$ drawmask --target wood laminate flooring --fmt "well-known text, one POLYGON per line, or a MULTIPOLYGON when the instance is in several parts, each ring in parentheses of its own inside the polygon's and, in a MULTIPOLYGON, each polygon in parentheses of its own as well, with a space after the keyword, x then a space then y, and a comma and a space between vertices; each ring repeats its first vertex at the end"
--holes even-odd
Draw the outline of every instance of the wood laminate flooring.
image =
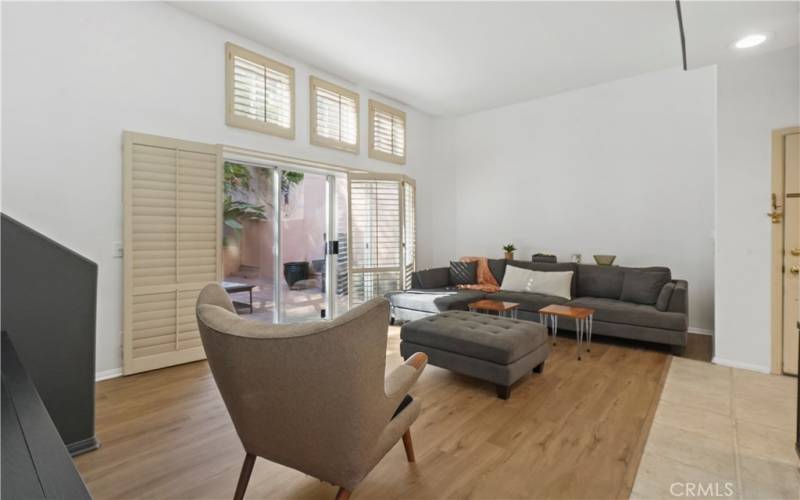
MULTIPOLYGON (((542 373, 528 375, 515 385, 509 401, 497 399, 493 385, 429 365, 411 393, 423 403, 422 414, 411 429, 418 462, 408 464, 399 442, 354 491, 354 499, 441 498, 625 498, 629 497, 672 357, 666 352, 626 342, 595 342, 581 362, 575 359, 575 343, 563 332, 542 373)), ((206 363, 199 362, 102 382, 97 385, 97 433, 103 447, 76 458, 76 463, 94 498, 232 499, 244 453, 206 363)), ((246 496, 251 499, 332 499, 337 488, 291 469, 258 458, 246 496)), ((387 371, 400 364, 398 327, 390 327, 387 351, 387 371)))

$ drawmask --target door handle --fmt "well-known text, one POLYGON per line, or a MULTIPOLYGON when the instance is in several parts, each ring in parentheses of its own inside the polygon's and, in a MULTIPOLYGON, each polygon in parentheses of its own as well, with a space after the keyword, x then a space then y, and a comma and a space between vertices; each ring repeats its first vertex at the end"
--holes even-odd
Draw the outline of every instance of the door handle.
POLYGON ((790 252, 792 256, 800 256, 800 248, 792 248, 790 252))
POLYGON ((794 265, 790 267, 790 273, 795 274, 796 274, 800 273, 800 266, 794 265))
POLYGON ((773 224, 777 224, 781 223, 784 213, 780 210, 781 206, 777 202, 777 197, 775 193, 772 193, 771 197, 772 203, 771 201, 772 211, 766 214, 771 218, 773 224))

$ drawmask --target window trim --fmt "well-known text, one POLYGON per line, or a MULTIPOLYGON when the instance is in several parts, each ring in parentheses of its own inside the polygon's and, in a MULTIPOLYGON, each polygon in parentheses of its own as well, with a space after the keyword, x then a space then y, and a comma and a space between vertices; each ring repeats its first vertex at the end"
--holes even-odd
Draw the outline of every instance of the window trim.
POLYGON ((309 81, 310 103, 309 109, 310 131, 310 142, 312 145, 330 148, 348 152, 359 155, 360 145, 360 97, 358 93, 310 74, 309 81), (327 90, 352 99, 355 101, 356 122, 356 140, 355 144, 349 144, 341 141, 318 135, 317 130, 317 96, 315 91, 317 87, 327 90))
POLYGON ((368 154, 370 158, 402 165, 406 165, 407 147, 408 141, 406 113, 398 109, 375 100, 369 98, 369 143, 368 154), (389 154, 375 149, 374 123, 376 110, 401 118, 403 123, 403 156, 399 156, 394 154, 389 154))
POLYGON ((296 118, 295 109, 295 89, 296 85, 294 68, 229 42, 225 43, 226 61, 226 124, 230 126, 255 131, 292 140, 295 139, 296 118), (290 81, 290 127, 287 128, 238 115, 234 112, 234 59, 235 55, 254 63, 287 75, 290 81))

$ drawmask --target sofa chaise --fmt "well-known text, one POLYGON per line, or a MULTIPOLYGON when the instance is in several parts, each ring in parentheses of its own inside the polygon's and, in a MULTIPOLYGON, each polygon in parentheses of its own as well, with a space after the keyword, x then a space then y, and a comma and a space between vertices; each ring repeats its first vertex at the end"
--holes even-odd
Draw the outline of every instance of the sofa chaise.
MULTIPOLYGON (((409 321, 450 310, 467 310, 469 303, 486 298, 519 303, 518 319, 539 321, 538 309, 551 304, 561 304, 595 309, 592 333, 671 345, 680 353, 688 341, 688 283, 684 280, 673 280, 670 269, 665 267, 632 268, 628 267, 587 265, 571 263, 550 263, 497 259, 489 259, 489 267, 498 283, 502 283, 507 265, 545 272, 573 271, 570 298, 535 293, 501 290, 492 294, 476 290, 459 289, 452 284, 449 266, 413 272, 411 290, 387 294, 392 306, 392 320, 397 321, 409 321)), ((559 330, 574 330, 574 325, 566 321, 559 325, 559 330)))

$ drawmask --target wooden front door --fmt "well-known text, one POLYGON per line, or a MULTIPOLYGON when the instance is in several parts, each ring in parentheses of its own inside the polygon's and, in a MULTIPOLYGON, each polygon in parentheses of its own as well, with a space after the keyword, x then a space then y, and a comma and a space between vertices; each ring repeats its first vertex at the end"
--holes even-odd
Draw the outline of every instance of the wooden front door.
POLYGON ((798 334, 797 323, 800 318, 800 133, 784 135, 784 153, 783 158, 784 182, 784 199, 783 250, 783 317, 782 340, 782 372, 796 375, 798 371, 798 334))

